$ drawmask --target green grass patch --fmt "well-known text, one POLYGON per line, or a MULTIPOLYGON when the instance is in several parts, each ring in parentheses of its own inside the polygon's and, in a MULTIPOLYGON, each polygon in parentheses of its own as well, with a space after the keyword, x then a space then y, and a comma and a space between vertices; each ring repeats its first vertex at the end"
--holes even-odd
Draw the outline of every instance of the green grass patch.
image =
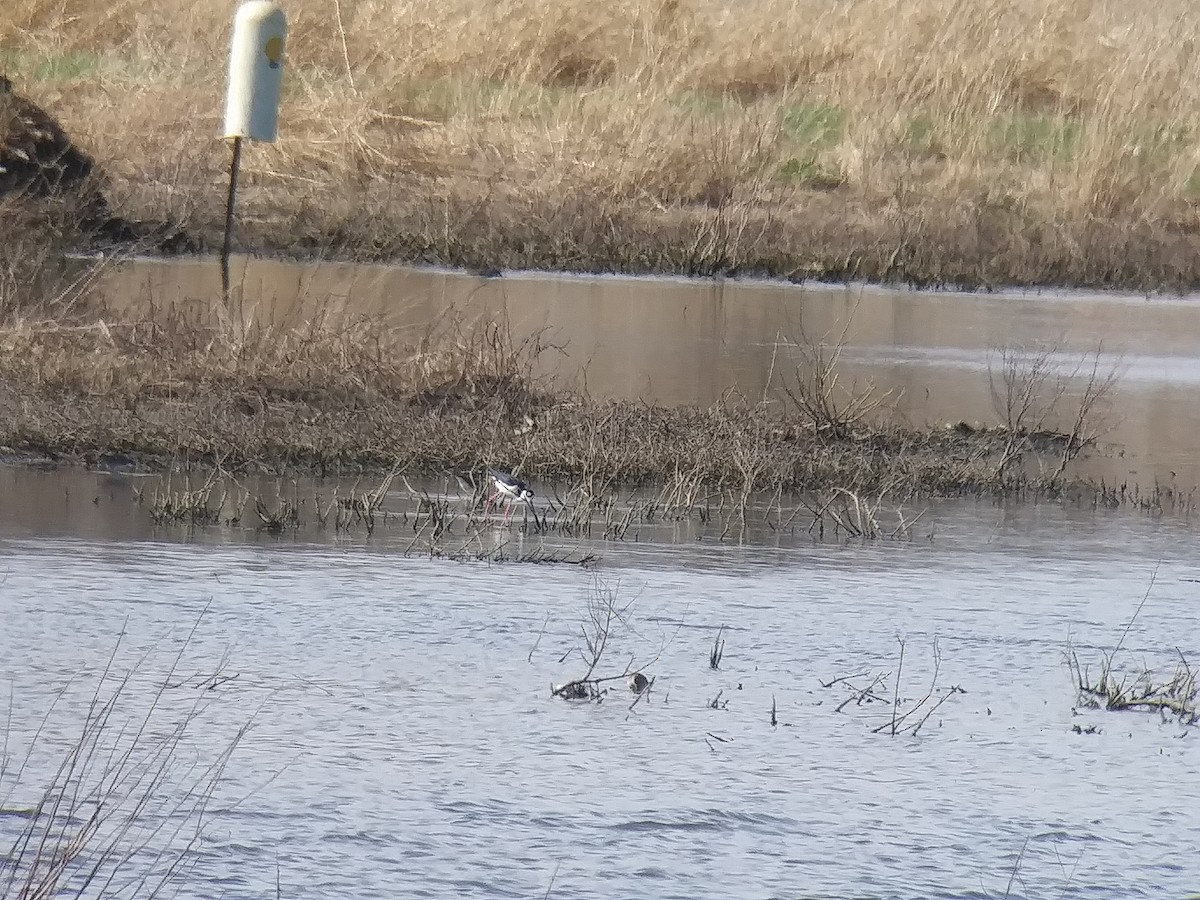
POLYGON ((1195 140, 1193 130, 1185 126, 1146 125, 1132 129, 1126 139, 1129 146, 1137 151, 1137 158, 1144 164, 1161 164, 1166 162, 1180 154, 1191 153, 1195 140))
POLYGON ((1195 168, 1185 181, 1183 187, 1183 193, 1185 197, 1190 200, 1195 200, 1200 199, 1200 168, 1195 168))
POLYGON ((938 137, 932 117, 925 115, 918 115, 908 122, 901 140, 902 149, 907 153, 916 156, 923 156, 939 151, 941 142, 938 137))
POLYGON ((732 109, 741 109, 742 105, 737 99, 727 94, 713 91, 697 90, 680 92, 671 97, 670 105, 688 113, 704 116, 719 116, 732 109))
POLYGON ((0 66, 17 79, 46 82, 65 82, 122 69, 124 65, 123 60, 95 53, 75 52, 53 54, 16 50, 0 50, 0 66))
POLYGON ((1000 118, 992 126, 989 136, 990 145, 997 154, 1020 161, 1061 162, 1073 159, 1079 148, 1082 123, 1076 119, 1061 117, 1017 114, 1000 118))
POLYGON ((784 133, 799 143, 820 147, 827 147, 837 143, 841 139, 844 128, 844 113, 834 106, 801 104, 787 108, 783 115, 782 126, 784 133))

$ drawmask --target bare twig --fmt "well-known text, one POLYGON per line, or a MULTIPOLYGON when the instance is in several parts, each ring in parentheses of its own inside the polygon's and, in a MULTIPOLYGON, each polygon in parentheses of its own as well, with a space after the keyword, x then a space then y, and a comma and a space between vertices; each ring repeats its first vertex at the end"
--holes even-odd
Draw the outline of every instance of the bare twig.
POLYGON ((899 659, 895 681, 894 688, 891 723, 891 735, 896 736, 897 718, 897 714, 899 710, 899 692, 902 675, 905 646, 905 641, 897 637, 900 648, 899 659))

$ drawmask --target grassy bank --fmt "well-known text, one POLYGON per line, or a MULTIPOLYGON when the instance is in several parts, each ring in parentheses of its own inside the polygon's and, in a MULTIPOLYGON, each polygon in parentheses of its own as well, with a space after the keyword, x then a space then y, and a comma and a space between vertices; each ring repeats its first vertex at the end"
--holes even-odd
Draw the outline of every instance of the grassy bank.
MULTIPOLYGON (((982 285, 1039 283, 1182 289, 1200 283, 1200 70, 1194 62, 1200 8, 1172 0, 1151 10, 1070 0, 969 3, 958 0, 751 1, 734 6, 708 0, 598 3, 509 0, 494 4, 292 1, 281 141, 248 149, 239 237, 244 246, 271 251, 499 267, 700 274, 730 272, 982 285)), ((159 0, 127 0, 106 6, 75 0, 16 0, 0 22, 0 64, 21 91, 53 113, 107 174, 106 190, 115 211, 130 219, 173 222, 198 249, 218 243, 228 151, 217 140, 232 3, 167 4, 159 0)))

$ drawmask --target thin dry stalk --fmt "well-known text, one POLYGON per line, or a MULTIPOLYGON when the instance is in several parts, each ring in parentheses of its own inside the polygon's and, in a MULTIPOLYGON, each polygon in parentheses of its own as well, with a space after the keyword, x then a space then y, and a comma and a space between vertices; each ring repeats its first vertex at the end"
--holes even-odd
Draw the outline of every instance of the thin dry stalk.
POLYGON ((989 363, 989 383, 993 404, 1000 416, 1005 442, 996 467, 998 477, 1003 477, 1013 463, 1019 461, 1022 453, 1029 447, 1029 435, 1043 429, 1063 391, 1061 382, 1053 381, 1053 358, 1058 349, 1054 346, 1044 347, 1028 351, 1009 346, 1000 348, 999 372, 989 363))
POLYGON ((725 646, 725 641, 721 638, 725 626, 721 626, 716 635, 709 656, 709 668, 713 670, 719 670, 725 646))
POLYGON ((1061 451, 1058 465, 1049 477, 1050 483, 1057 483, 1065 473, 1068 466, 1084 448, 1094 443, 1103 432, 1103 424, 1097 420, 1096 412, 1117 387, 1119 378, 1118 364, 1114 363, 1107 371, 1100 370, 1103 347, 1102 341, 1092 356, 1090 367, 1085 368, 1087 364, 1086 360, 1073 372, 1073 377, 1086 376, 1086 384, 1075 405, 1075 411, 1061 451))
POLYGON ((819 434, 842 439, 850 437, 854 430, 885 406, 899 400, 899 392, 895 390, 879 391, 872 382, 860 388, 843 386, 840 369, 841 359, 848 344, 853 321, 853 309, 847 315, 840 331, 831 345, 825 338, 812 339, 801 325, 796 326, 799 337, 790 344, 800 356, 800 362, 790 374, 782 379, 781 389, 795 410, 804 417, 819 434))
POLYGON ((1059 343, 1031 348, 1006 346, 999 349, 999 364, 989 361, 989 383, 993 405, 999 415, 1004 443, 996 464, 997 478, 1004 478, 1012 466, 1022 460, 1025 454, 1048 446, 1057 448, 1057 464, 1045 481, 1051 487, 1059 484, 1070 463, 1103 432, 1098 413, 1117 386, 1119 377, 1119 361, 1102 369, 1103 344, 1068 372, 1059 372, 1057 363, 1063 354, 1059 343), (1072 382, 1083 381, 1084 386, 1064 420, 1070 424, 1064 429, 1058 424, 1064 419, 1062 408, 1070 396, 1072 382))
POLYGON ((907 700, 901 694, 906 641, 897 638, 900 647, 898 663, 890 691, 887 684, 890 675, 882 672, 873 674, 866 672, 835 678, 821 685, 827 689, 840 685, 848 694, 834 710, 841 714, 851 703, 856 707, 875 704, 886 704, 888 708, 887 720, 871 729, 872 733, 887 732, 892 738, 906 733, 916 736, 932 715, 953 696, 964 691, 959 686, 951 686, 934 699, 939 690, 937 683, 940 672, 941 655, 936 637, 933 643, 933 669, 928 687, 924 695, 914 700, 907 700), (865 685, 859 680, 869 675, 870 679, 865 685))
POLYGON ((657 656, 645 665, 637 665, 631 659, 618 674, 604 675, 596 674, 618 626, 628 627, 628 613, 637 598, 623 604, 618 603, 616 590, 605 587, 597 583, 588 600, 585 619, 580 627, 581 644, 568 651, 560 662, 577 655, 587 669, 582 676, 551 688, 551 696, 570 700, 585 699, 600 702, 605 694, 604 684, 616 681, 632 679, 645 688, 650 682, 643 673, 647 667, 657 661, 657 656))
POLYGON ((297 531, 301 526, 298 507, 288 500, 279 498, 274 509, 268 508, 262 498, 255 498, 255 511, 260 523, 260 529, 272 534, 279 534, 286 530, 297 531))
MULTIPOLYGON (((229 498, 229 492, 222 480, 222 471, 218 467, 209 472, 200 487, 173 491, 170 477, 162 488, 156 486, 151 496, 150 513, 156 524, 175 524, 202 525, 218 524, 226 521, 234 525, 240 517, 240 509, 242 504, 238 504, 238 514, 227 519, 223 519, 223 511, 229 498), (219 490, 220 494, 213 504, 214 494, 219 490)), ((186 483, 192 482, 189 474, 186 483)))
POLYGON ((1116 668, 1116 660, 1130 631, 1149 599, 1158 571, 1157 565, 1150 578, 1147 589, 1113 649, 1103 655, 1097 676, 1093 681, 1087 667, 1081 664, 1074 649, 1068 648, 1066 661, 1081 704, 1090 707, 1101 707, 1108 710, 1130 710, 1157 711, 1164 716, 1170 714, 1181 724, 1190 726, 1200 722, 1200 683, 1182 651, 1177 646, 1174 653, 1178 658, 1174 671, 1168 676, 1161 676, 1144 666, 1134 675, 1116 668))
MULTIPOLYGON (((0 897, 49 898, 68 890, 76 897, 109 896, 117 884, 138 884, 138 896, 160 897, 188 865, 201 838, 209 801, 228 761, 249 727, 240 727, 214 759, 206 763, 191 758, 180 746, 196 726, 207 690, 181 709, 171 709, 166 697, 184 648, 179 649, 166 675, 159 680, 144 711, 130 712, 141 696, 138 672, 116 673, 117 644, 100 676, 74 744, 67 750, 0 861, 0 897)), ((21 789, 24 763, 10 783, 4 807, 12 809, 13 793, 21 789)), ((28 753, 40 752, 41 726, 28 753)))
POLYGON ((808 533, 824 539, 827 527, 836 538, 843 536, 865 540, 911 540, 914 528, 924 515, 924 511, 910 517, 905 515, 902 505, 894 510, 896 525, 890 528, 881 522, 882 509, 889 497, 896 497, 903 489, 900 484, 893 482, 883 486, 873 501, 868 501, 857 492, 845 487, 836 487, 826 496, 823 492, 814 497, 800 495, 797 513, 802 509, 811 514, 808 533))

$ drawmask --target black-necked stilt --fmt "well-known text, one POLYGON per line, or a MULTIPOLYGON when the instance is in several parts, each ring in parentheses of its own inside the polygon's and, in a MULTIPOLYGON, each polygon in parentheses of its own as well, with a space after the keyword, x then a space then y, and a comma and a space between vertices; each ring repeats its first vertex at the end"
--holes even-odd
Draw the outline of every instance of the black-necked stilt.
POLYGON ((536 522, 537 515, 532 506, 532 500, 534 493, 525 482, 509 473, 499 470, 489 468, 487 472, 492 481, 494 492, 488 499, 485 509, 485 516, 496 500, 502 497, 506 498, 508 502, 508 507, 504 520, 506 524, 512 514, 514 500, 526 503, 533 513, 536 522))

